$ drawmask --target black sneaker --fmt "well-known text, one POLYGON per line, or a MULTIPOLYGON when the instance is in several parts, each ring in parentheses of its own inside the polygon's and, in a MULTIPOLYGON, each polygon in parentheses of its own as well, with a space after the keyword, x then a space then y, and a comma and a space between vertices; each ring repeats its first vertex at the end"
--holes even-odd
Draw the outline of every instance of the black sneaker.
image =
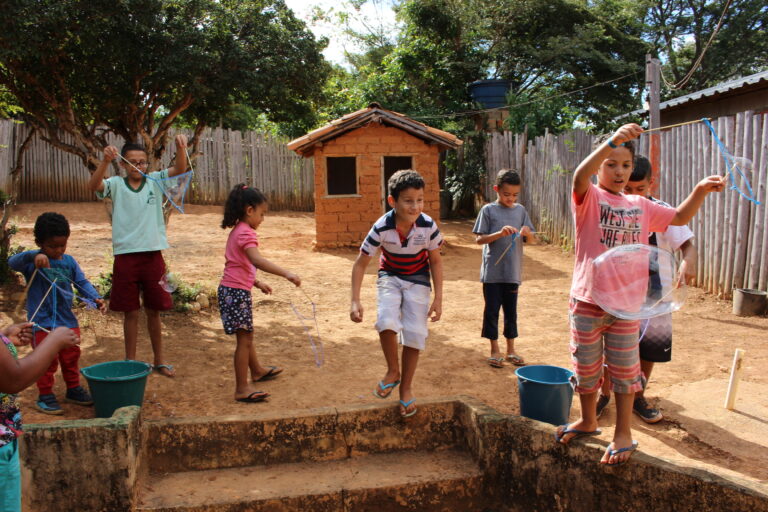
POLYGON ((610 396, 600 393, 597 401, 596 410, 596 418, 600 418, 605 408, 610 401, 610 396))
POLYGON ((68 402, 74 403, 74 404, 86 406, 93 405, 93 400, 90 394, 81 386, 78 386, 73 388, 67 389, 65 399, 68 402))
POLYGON ((42 394, 44 395, 39 395, 38 399, 33 406, 38 410, 46 414, 55 415, 62 415, 63 411, 54 394, 42 394))
POLYGON ((651 424, 656 423, 662 420, 663 416, 660 410, 650 407, 644 397, 638 397, 634 399, 633 407, 633 411, 641 417, 644 422, 651 424))

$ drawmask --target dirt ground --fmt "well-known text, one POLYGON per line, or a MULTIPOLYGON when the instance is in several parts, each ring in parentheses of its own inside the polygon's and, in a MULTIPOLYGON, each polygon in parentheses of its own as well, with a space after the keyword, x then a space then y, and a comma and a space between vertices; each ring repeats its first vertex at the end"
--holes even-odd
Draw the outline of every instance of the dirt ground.
MULTIPOLYGON (((272 297, 254 294, 256 346, 263 363, 285 367, 283 375, 258 387, 273 394, 267 403, 244 404, 233 401, 234 377, 232 367, 234 338, 224 334, 217 310, 205 309, 198 314, 164 313, 163 329, 168 361, 178 369, 174 380, 154 374, 148 380, 144 408, 145 417, 216 416, 376 402, 371 392, 385 368, 375 331, 375 264, 369 267, 363 286, 365 321, 356 325, 348 319, 349 280, 356 250, 313 251, 314 221, 313 214, 292 212, 271 212, 260 228, 263 255, 301 275, 305 291, 317 305, 317 319, 324 349, 324 364, 317 368, 306 332, 288 302, 294 303, 301 315, 311 318, 311 307, 306 297, 286 281, 269 275, 261 275, 275 288, 272 297)), ((656 366, 647 395, 662 408, 666 421, 648 426, 635 417, 633 427, 642 452, 753 482, 768 483, 768 439, 765 435, 768 418, 768 318, 739 318, 731 314, 731 304, 691 288, 685 308, 675 314, 673 362, 656 366), (735 411, 727 411, 723 406, 734 349, 747 350, 735 411)), ((519 413, 517 385, 513 365, 496 370, 487 365, 488 343, 479 337, 483 301, 479 281, 480 248, 474 242, 470 220, 441 222, 448 244, 444 251, 445 277, 443 320, 430 325, 430 337, 417 369, 414 392, 419 398, 470 394, 504 413, 519 413)), ((567 306, 573 257, 552 246, 527 246, 524 259, 524 280, 520 293, 518 350, 530 364, 550 364, 569 368, 567 306)), ((170 248, 165 254, 172 270, 188 281, 217 285, 223 264, 227 231, 220 229, 221 207, 189 206, 187 215, 173 215, 169 228, 170 248)), ((110 228, 104 208, 100 203, 39 203, 19 205, 16 222, 20 229, 13 243, 34 247, 31 231, 36 215, 45 211, 59 211, 69 219, 72 229, 68 249, 92 280, 102 271, 109 270, 110 228)), ((81 366, 123 358, 122 316, 81 310, 80 317, 83 333, 81 366)), ((34 385, 21 394, 26 424, 92 417, 94 409, 63 403, 64 416, 50 417, 31 408, 37 392, 34 385)), ((10 296, 22 289, 20 285, 2 288, 2 323, 7 323, 16 303, 10 296)), ((603 439, 609 441, 616 414, 611 404, 602 418, 603 439)), ((153 360, 144 325, 139 338, 139 360, 153 360)), ((65 389, 59 375, 54 389, 60 397, 65 389)), ((571 416, 577 417, 578 402, 575 398, 571 416)))

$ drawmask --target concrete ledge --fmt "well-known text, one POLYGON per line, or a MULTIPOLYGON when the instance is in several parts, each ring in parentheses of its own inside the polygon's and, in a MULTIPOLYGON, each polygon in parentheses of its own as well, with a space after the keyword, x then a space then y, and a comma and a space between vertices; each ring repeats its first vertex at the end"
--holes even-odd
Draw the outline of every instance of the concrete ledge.
MULTIPOLYGON (((111 419, 66 421, 48 425, 27 425, 25 435, 20 438, 25 509, 29 512, 62 510, 95 511, 129 511, 137 504, 137 481, 150 473, 164 473, 297 462, 317 462, 404 451, 426 452, 450 448, 471 454, 482 470, 483 498, 498 505, 498 510, 592 512, 596 510, 673 510, 681 512, 700 512, 710 510, 768 512, 768 486, 717 475, 637 452, 626 466, 606 467, 598 463, 607 443, 593 438, 577 440, 567 447, 555 444, 553 426, 515 416, 503 415, 468 396, 419 401, 419 414, 403 421, 393 400, 374 404, 243 416, 172 419, 141 422, 138 407, 119 409, 111 419)), ((355 509, 355 497, 348 495, 349 507, 355 509)))
POLYGON ((151 473, 169 473, 186 471, 307 461, 333 460, 362 454, 414 449, 434 449, 440 447, 454 446, 463 442, 463 432, 455 427, 455 409, 458 404, 455 399, 451 401, 437 400, 424 400, 419 403, 420 413, 406 421, 401 419, 396 406, 369 405, 289 411, 278 414, 270 413, 245 416, 215 418, 205 417, 146 421, 144 426, 147 435, 146 452, 146 463, 151 473))
POLYGON ((499 460, 503 461, 497 473, 497 482, 506 488, 500 502, 516 511, 515 504, 523 504, 519 509, 532 512, 545 511, 593 512, 597 510, 627 511, 642 510, 673 510, 677 512, 699 512, 711 510, 760 512, 768 511, 768 486, 756 485, 747 481, 739 481, 677 464, 639 452, 634 454, 630 463, 622 466, 608 467, 598 463, 607 445, 606 441, 576 440, 566 447, 555 444, 553 436, 554 426, 520 417, 509 416, 504 429, 501 423, 496 423, 489 429, 487 438, 499 460))
POLYGON ((25 432, 20 438, 23 507, 27 511, 48 512, 58 510, 68 510, 116 512, 129 511, 136 495, 141 439, 140 407, 132 406, 119 409, 108 419, 75 420, 46 424, 25 424, 25 432))

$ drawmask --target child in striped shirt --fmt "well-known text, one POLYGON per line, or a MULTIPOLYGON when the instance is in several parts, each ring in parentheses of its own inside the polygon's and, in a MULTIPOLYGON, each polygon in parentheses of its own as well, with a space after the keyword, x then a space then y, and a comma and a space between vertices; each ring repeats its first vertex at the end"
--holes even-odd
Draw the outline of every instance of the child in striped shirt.
POLYGON ((442 265, 440 251, 443 239, 435 222, 423 212, 425 180, 414 170, 401 170, 392 175, 388 183, 389 194, 387 200, 392 209, 376 221, 363 243, 352 270, 352 293, 350 315, 353 322, 363 322, 363 309, 360 298, 361 286, 366 267, 381 248, 381 254, 377 281, 378 305, 376 326, 387 365, 387 372, 373 392, 376 397, 384 399, 391 395, 395 387, 400 384, 400 411, 402 418, 413 416, 417 411, 412 390, 412 384, 420 351, 424 350, 427 333, 427 318, 436 321, 440 319, 442 311, 442 265), (402 360, 402 374, 398 360, 398 343, 403 345, 402 360), (435 289, 435 295, 430 307, 431 286, 430 276, 435 289))

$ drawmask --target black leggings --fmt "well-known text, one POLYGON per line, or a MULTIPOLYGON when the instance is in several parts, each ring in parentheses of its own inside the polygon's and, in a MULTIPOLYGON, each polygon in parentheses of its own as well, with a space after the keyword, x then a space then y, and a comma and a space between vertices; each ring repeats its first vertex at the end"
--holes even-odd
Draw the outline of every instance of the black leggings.
POLYGON ((498 339, 498 331, 499 309, 502 308, 504 313, 504 328, 503 333, 506 339, 513 339, 518 337, 517 322, 517 311, 518 284, 510 283, 483 283, 483 292, 485 303, 481 336, 490 340, 494 340, 498 339))

